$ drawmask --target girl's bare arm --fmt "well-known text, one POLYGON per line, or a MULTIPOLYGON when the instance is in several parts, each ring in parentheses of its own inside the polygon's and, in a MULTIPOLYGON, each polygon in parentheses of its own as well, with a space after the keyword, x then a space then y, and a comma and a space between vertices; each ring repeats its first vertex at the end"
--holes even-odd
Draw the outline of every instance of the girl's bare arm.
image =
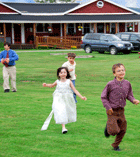
POLYGON ((57 81, 56 80, 53 84, 49 84, 43 83, 43 85, 42 83, 43 87, 47 87, 52 88, 56 86, 57 85, 57 81))
POLYGON ((81 99, 86 100, 87 100, 87 98, 82 96, 76 89, 73 84, 71 80, 70 82, 70 86, 76 95, 78 95, 81 99))

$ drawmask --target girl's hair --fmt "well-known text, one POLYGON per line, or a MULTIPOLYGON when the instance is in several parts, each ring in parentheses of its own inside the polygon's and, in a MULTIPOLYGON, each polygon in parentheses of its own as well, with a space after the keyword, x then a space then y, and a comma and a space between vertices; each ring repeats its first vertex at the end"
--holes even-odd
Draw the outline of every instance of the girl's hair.
POLYGON ((60 79, 59 74, 63 68, 64 69, 65 69, 67 73, 66 79, 67 77, 67 79, 71 78, 70 74, 67 67, 61 67, 57 69, 57 75, 58 79, 60 79))
POLYGON ((114 72, 115 74, 115 69, 121 66, 123 66, 125 69, 125 66, 121 63, 116 63, 118 64, 114 64, 112 67, 113 74, 114 72))

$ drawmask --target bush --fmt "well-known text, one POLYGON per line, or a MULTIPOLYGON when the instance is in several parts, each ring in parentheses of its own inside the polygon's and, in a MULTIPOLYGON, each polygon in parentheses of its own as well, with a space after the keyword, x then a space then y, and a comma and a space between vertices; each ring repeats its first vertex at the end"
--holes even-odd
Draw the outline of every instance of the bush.
POLYGON ((4 50, 4 43, 2 42, 0 42, 0 50, 4 50))

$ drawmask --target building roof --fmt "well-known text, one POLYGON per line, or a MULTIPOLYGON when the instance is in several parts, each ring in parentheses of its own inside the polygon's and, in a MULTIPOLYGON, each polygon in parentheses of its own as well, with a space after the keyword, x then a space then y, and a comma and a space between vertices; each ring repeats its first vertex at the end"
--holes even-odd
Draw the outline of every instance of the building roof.
MULTIPOLYGON (((12 9, 17 12, 15 13, 17 14, 7 13, 8 14, 0 12, 0 22, 11 23, 86 23, 84 22, 91 23, 98 23, 127 22, 140 22, 140 12, 137 11, 131 12, 132 9, 128 9, 128 11, 123 13, 119 13, 119 11, 116 13, 109 13, 107 7, 106 11, 101 13, 101 14, 94 12, 91 15, 89 12, 85 13, 71 14, 70 10, 82 9, 82 8, 90 5, 92 7, 94 2, 94 6, 96 6, 96 9, 101 9, 102 11, 102 8, 98 8, 96 4, 97 4, 98 0, 92 0, 92 3, 90 2, 81 5, 78 3, 67 3, 51 4, 45 3, 47 4, 35 3, 10 3, 6 2, 4 3, 0 3, 2 5, 5 7, 12 9)), ((120 7, 113 3, 108 0, 104 0, 104 3, 108 4, 108 3, 114 6, 120 7)), ((123 7, 122 7, 122 9, 127 9, 123 7)), ((95 11, 93 9, 93 8, 91 10, 95 11)), ((89 11, 89 9, 86 10, 89 11)), ((106 8, 107 4, 105 7, 106 8)))
POLYGON ((10 3, 6 2, 3 4, 5 4, 21 12, 28 13, 63 13, 77 6, 78 5, 80 4, 78 3, 58 3, 56 4, 52 3, 54 4, 42 3, 10 3))
POLYGON ((124 15, 103 15, 105 16, 99 15, 74 15, 52 16, 33 16, 23 15, 25 16, 18 14, 13 14, 9 15, 4 15, 0 16, 0 20, 1 22, 12 23, 45 23, 87 23, 85 22, 90 23, 95 22, 102 23, 100 22, 105 23, 122 22, 134 22, 139 21, 140 23, 140 16, 136 14, 124 15))
POLYGON ((10 2, 19 3, 35 3, 35 1, 33 0, 0 0, 2 2, 9 2, 12 3, 10 2))
MULTIPOLYGON (((78 7, 73 8, 70 10, 65 13, 68 13, 74 11, 78 9, 86 6, 92 4, 96 2, 100 2, 97 0, 90 0, 88 1, 77 6, 78 7)), ((112 1, 108 0, 102 0, 104 1, 100 1, 104 3, 105 2, 109 3, 120 8, 124 9, 133 13, 139 14, 138 13, 138 12, 134 10, 131 10, 131 9, 120 5, 112 1)))

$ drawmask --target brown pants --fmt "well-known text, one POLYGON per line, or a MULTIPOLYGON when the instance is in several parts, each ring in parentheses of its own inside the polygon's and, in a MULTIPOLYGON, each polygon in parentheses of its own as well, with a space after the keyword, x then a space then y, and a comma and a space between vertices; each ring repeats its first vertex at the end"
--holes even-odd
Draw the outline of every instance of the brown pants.
POLYGON ((115 141, 112 145, 114 148, 118 146, 122 140, 126 132, 127 123, 125 117, 124 112, 124 108, 116 108, 118 109, 113 109, 113 113, 114 114, 110 115, 107 114, 108 119, 107 124, 107 131, 109 134, 115 136, 113 135, 117 135, 115 141))

